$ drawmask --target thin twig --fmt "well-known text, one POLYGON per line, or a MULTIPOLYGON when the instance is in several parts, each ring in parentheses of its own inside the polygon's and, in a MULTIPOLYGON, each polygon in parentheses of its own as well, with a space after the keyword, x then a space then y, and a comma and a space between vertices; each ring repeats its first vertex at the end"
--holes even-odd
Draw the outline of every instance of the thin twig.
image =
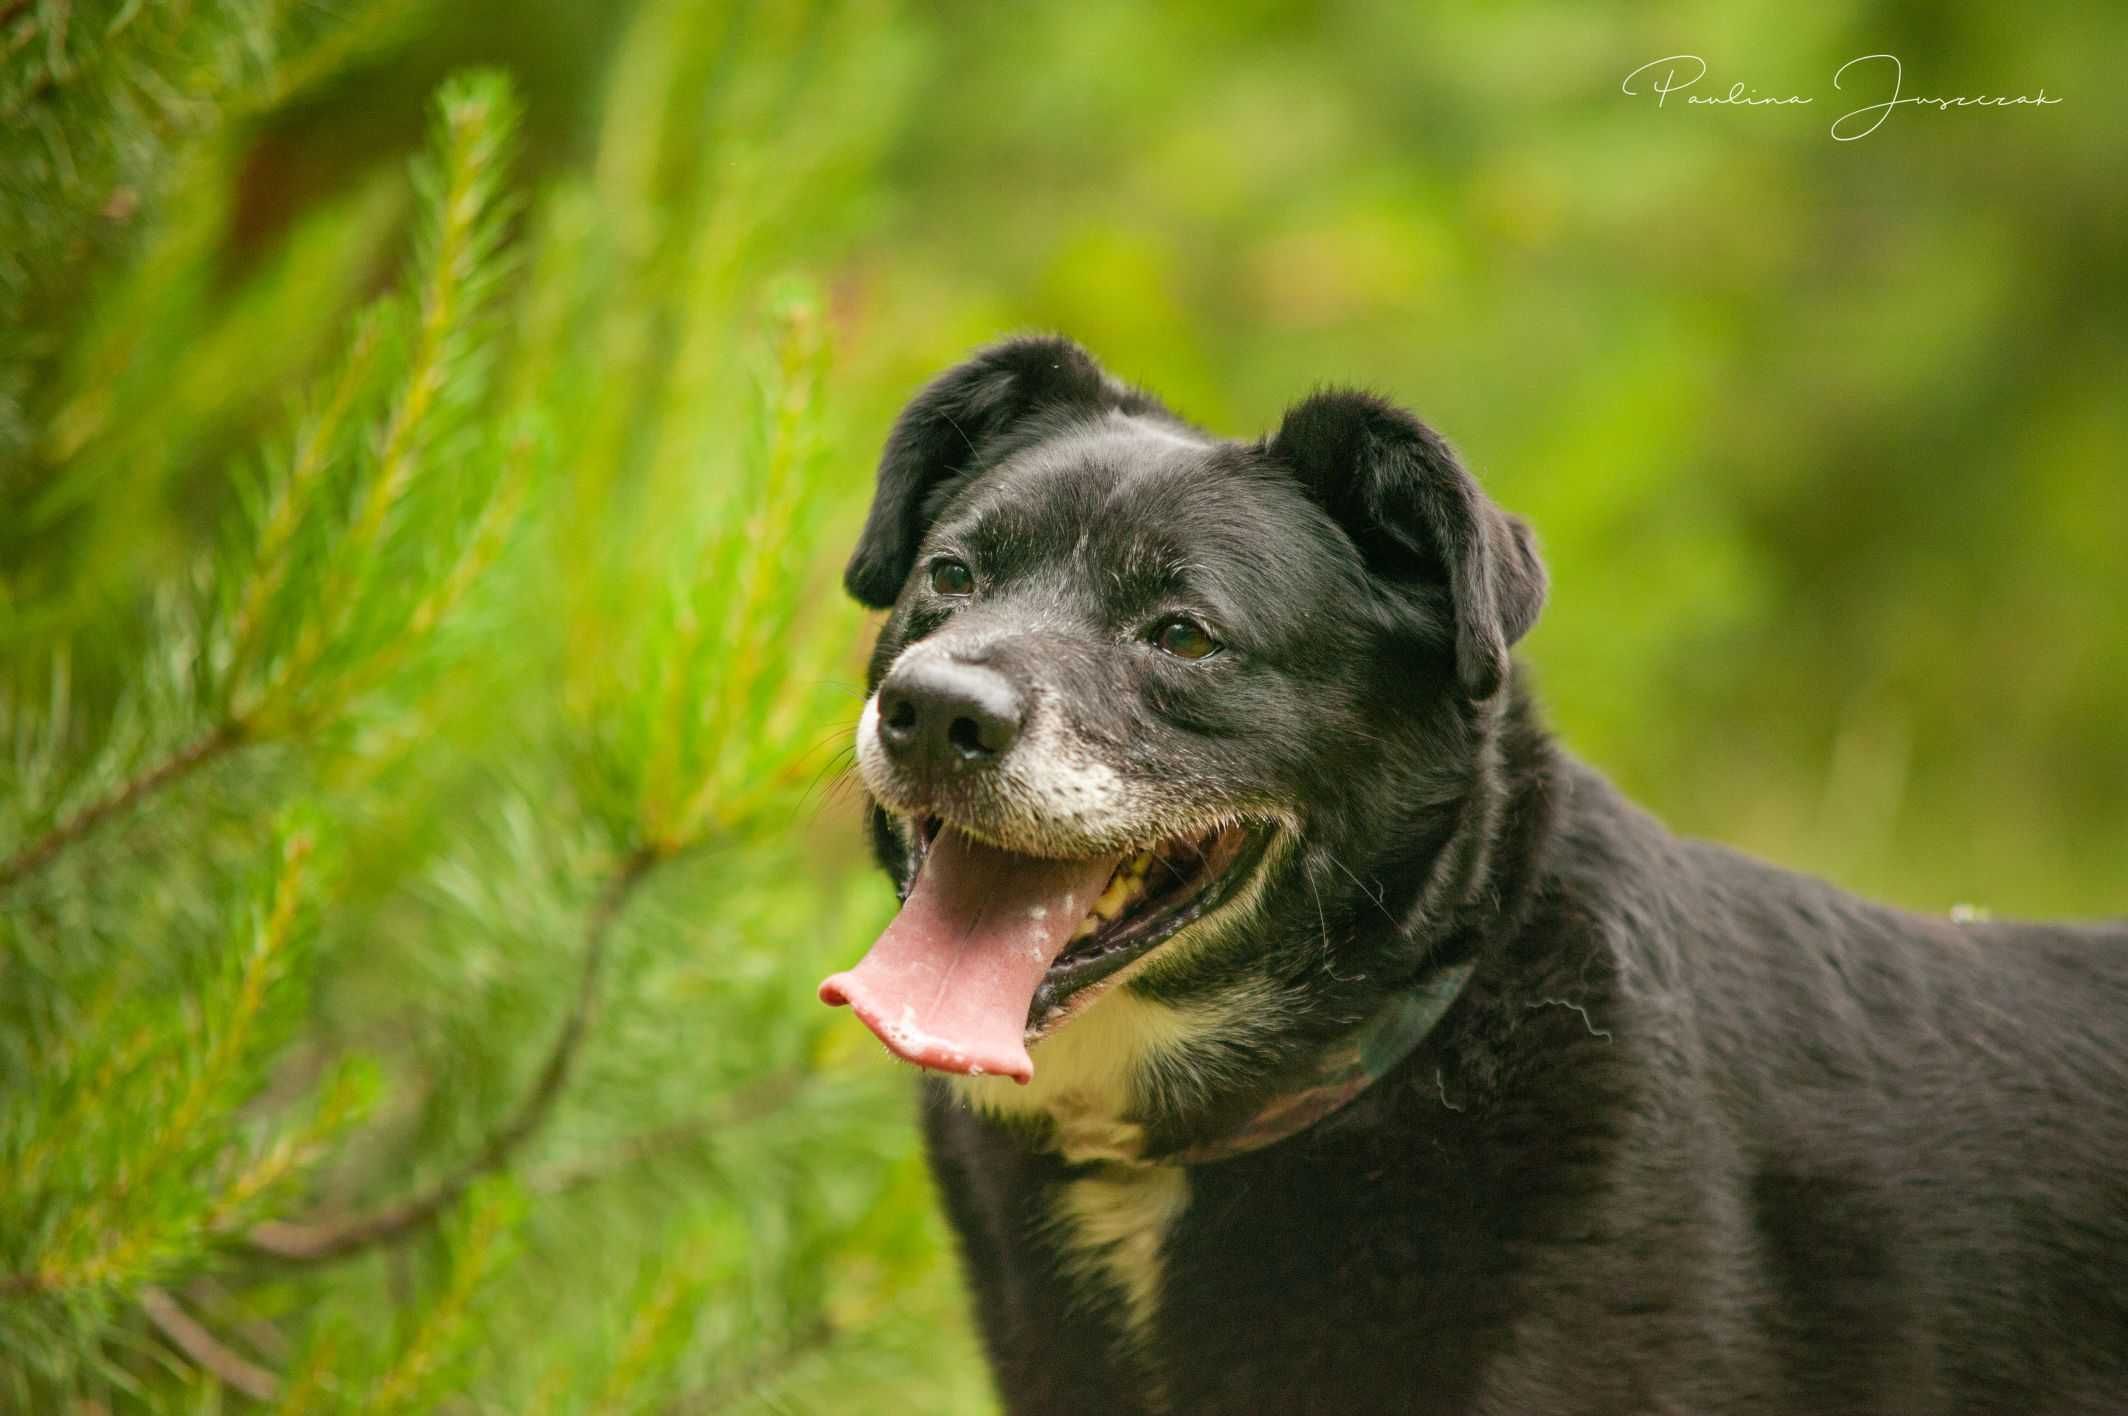
POLYGON ((594 1015, 611 927, 637 886, 666 855, 643 845, 625 857, 605 885, 586 920, 583 958, 576 997, 534 1083, 508 1119, 492 1133, 470 1160, 422 1193, 369 1213, 341 1220, 304 1223, 269 1221, 253 1227, 245 1237, 244 1245, 256 1253, 293 1262, 328 1261, 409 1236, 441 1215, 478 1179, 505 1166, 518 1148, 546 1121, 572 1070, 594 1015))
POLYGON ((199 1276, 188 1281, 183 1295, 196 1311, 203 1311, 218 1319, 253 1351, 272 1361, 284 1361, 291 1355, 289 1341, 273 1323, 262 1317, 237 1311, 233 1315, 229 1311, 235 1300, 229 1292, 211 1277, 199 1276))
POLYGON ((186 776, 230 751, 244 740, 244 725, 238 720, 229 718, 195 739, 191 743, 88 804, 0 862, 0 890, 47 866, 55 857, 115 815, 126 810, 150 794, 186 776))
POLYGON ((272 1401, 280 1391, 277 1376, 230 1349, 179 1304, 177 1300, 159 1287, 148 1285, 139 1290, 139 1305, 146 1316, 180 1352, 223 1384, 259 1402, 272 1401))
POLYGON ((538 1193, 565 1192, 629 1169, 650 1158, 684 1148, 718 1132, 746 1124, 781 1107, 800 1091, 813 1074, 792 1068, 750 1079, 721 1098, 707 1114, 690 1117, 640 1132, 603 1151, 537 1169, 526 1177, 526 1187, 538 1193))

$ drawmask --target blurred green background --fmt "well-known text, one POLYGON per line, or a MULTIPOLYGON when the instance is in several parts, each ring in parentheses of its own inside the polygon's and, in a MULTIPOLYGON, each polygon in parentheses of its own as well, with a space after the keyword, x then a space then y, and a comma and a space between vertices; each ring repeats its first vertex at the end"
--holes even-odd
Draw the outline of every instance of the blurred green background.
POLYGON ((863 861, 841 745, 859 699, 864 626, 834 585, 888 423, 923 378, 1002 332, 1059 329, 1214 432, 1253 437, 1317 384, 1354 381, 1412 405, 1540 535, 1554 590, 1524 653, 1562 738, 1669 822, 1912 907, 2076 916, 2128 909, 2128 183, 2122 182, 2128 9, 1967 5, 895 5, 530 3, 140 6, 2 2, 0 344, 0 853, 18 852, 230 721, 242 741, 86 830, 0 896, 0 1143, 15 1224, 0 1282, 0 1404, 75 1397, 117 1408, 251 1403, 156 1315, 162 1293, 266 1374, 281 1405, 818 1410, 990 1407, 913 1140, 905 1080, 811 985, 868 943, 892 899, 863 861), (319 1267, 245 1253, 215 1195, 153 1195, 173 1100, 148 1080, 88 1120, 123 1063, 120 1013, 197 1063, 217 1057, 199 1024, 246 866, 291 832, 333 858, 287 1015, 221 1099, 199 1155, 261 1154, 349 1058, 368 1070, 361 1115, 312 1148, 246 1222, 351 1212, 465 1168, 535 1082, 602 888, 628 881, 569 1084, 430 1231, 319 1267), (391 393, 327 469, 284 554, 270 532, 368 301, 419 283, 437 200, 409 179, 439 83, 472 65, 506 73, 523 116, 467 315, 463 398, 409 459, 370 571, 358 557, 364 489, 390 484, 391 393), (1865 140, 1832 141, 1842 62, 1897 53, 1909 92, 2058 95, 2057 107, 1898 112, 1865 140), (1807 108, 1691 108, 1619 92, 1636 65, 1687 51, 1759 92, 1815 95, 1807 108), (244 588, 283 562, 259 600, 287 618, 242 652, 244 588), (447 618, 389 603, 390 585, 451 584, 447 618), (84 1246, 84 1213, 155 1243, 84 1246), (464 528, 506 502, 493 545, 464 528))

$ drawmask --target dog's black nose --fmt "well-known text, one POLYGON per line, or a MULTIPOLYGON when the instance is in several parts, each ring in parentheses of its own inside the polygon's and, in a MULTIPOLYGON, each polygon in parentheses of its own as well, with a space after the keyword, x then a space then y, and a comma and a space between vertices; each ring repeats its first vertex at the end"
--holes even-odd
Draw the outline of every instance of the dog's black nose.
POLYGON ((927 656, 896 668, 882 684, 878 702, 880 739, 891 754, 915 767, 937 769, 983 765, 1002 755, 1016 739, 1024 717, 1021 695, 1010 680, 993 668, 927 656))

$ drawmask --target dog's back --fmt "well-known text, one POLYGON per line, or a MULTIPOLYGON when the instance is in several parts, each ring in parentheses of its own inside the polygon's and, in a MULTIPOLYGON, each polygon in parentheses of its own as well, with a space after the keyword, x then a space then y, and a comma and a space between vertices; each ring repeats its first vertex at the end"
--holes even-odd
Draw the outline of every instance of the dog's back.
MULTIPOLYGON (((1678 1179, 1707 1199, 1707 1266, 1737 1292, 1730 1342, 1764 1347, 1778 1373, 1779 1410, 2128 1410, 2128 1289, 2119 1278, 2128 1247, 2128 923, 2062 926, 1924 917, 1887 908, 1720 847, 1671 837, 1582 769, 1576 795, 1605 805, 1569 816, 1559 853, 1562 900, 1596 901, 1593 948, 1615 964, 1614 1018, 1646 1048, 1644 1093, 1663 1115, 1682 1116, 1678 1179)), ((1662 1201, 1648 1196, 1648 1218, 1662 1222, 1662 1201)), ((1660 1170, 1666 1161, 1646 1154, 1632 1163, 1660 1170)))

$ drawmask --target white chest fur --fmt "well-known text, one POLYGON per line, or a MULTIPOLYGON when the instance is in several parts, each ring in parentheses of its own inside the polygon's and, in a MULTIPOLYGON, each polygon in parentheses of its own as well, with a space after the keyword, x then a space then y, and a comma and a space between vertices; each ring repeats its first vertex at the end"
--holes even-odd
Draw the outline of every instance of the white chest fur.
POLYGON ((1146 1340, 1158 1306, 1164 1275, 1163 1251, 1170 1229, 1189 1204, 1188 1173, 1180 1167, 1104 1164, 1091 1175, 1068 1183, 1060 1192, 1055 1213, 1071 1256, 1068 1262, 1075 1273, 1110 1286, 1120 1302, 1127 1336, 1134 1343, 1146 1340))
POLYGON ((1069 1162, 1097 1164, 1097 1170, 1060 1188, 1053 1217, 1073 1271, 1114 1291, 1132 1341, 1142 1339, 1157 1309, 1163 1274, 1162 1251, 1170 1230, 1189 1202, 1188 1174, 1178 1166, 1142 1164, 1145 1132, 1132 1115, 1142 1114, 1144 1094, 1156 1072, 1171 1073, 1191 1054, 1190 1041, 1227 1023, 1229 1009, 1182 1010, 1145 999, 1120 986, 1035 1049, 1035 1077, 1024 1087, 1000 1077, 956 1078, 956 1090, 967 1103, 1000 1117, 1047 1117, 1053 1147, 1069 1162))

